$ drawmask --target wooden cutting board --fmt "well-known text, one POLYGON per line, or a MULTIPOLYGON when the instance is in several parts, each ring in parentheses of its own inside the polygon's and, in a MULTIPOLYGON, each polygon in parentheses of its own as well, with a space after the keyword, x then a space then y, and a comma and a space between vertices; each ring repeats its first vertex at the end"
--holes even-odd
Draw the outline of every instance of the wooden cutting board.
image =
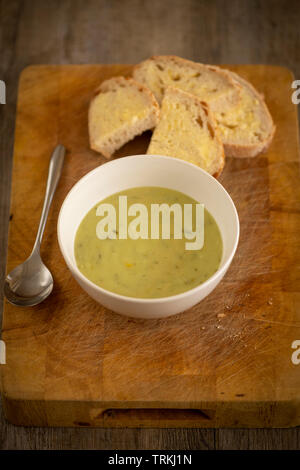
MULTIPOLYGON (((68 153, 62 177, 51 209, 42 247, 42 257, 54 276, 55 286, 52 295, 40 305, 32 308, 14 307, 5 301, 2 338, 6 344, 6 365, 1 366, 3 400, 6 418, 15 424, 57 426, 206 427, 283 427, 300 425, 300 366, 292 363, 292 343, 300 338, 300 194, 297 111, 291 100, 293 77, 287 69, 274 66, 235 66, 230 68, 252 82, 265 96, 278 129, 269 152, 254 159, 228 159, 220 181, 230 193, 237 207, 241 225, 240 243, 234 260, 225 278, 212 294, 188 312, 167 319, 147 321, 122 317, 98 305, 74 281, 61 256, 56 237, 56 226, 59 209, 68 191, 80 177, 106 160, 88 148, 87 111, 93 91, 101 81, 115 75, 131 73, 131 66, 114 65, 48 66, 30 66, 23 71, 20 81, 15 140, 11 214, 8 255, 8 271, 28 257, 34 241, 42 205, 50 155, 55 145, 60 142, 67 147, 68 153)), ((145 152, 149 140, 149 132, 125 146, 115 157, 145 152)))

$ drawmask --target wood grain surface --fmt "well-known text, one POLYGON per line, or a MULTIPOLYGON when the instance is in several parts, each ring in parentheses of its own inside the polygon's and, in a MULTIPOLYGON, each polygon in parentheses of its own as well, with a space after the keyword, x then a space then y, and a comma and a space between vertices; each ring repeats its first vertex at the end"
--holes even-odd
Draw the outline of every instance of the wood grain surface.
MULTIPOLYGON (((135 62, 153 53, 174 53, 193 59, 217 63, 222 62, 263 62, 288 65, 297 74, 299 70, 297 28, 299 17, 296 2, 289 2, 289 7, 285 8, 285 2, 273 1, 272 8, 265 2, 232 2, 224 17, 224 2, 204 2, 190 1, 184 2, 174 1, 170 10, 166 2, 151 2, 151 7, 142 1, 110 2, 48 2, 12 2, 1 2, 1 49, 3 53, 0 65, 1 78, 6 81, 8 89, 7 105, 1 107, 1 186, 2 194, 0 210, 1 221, 8 221, 11 162, 17 81, 20 71, 27 65, 33 63, 60 63, 135 62), (151 40, 144 41, 146 24, 149 29, 151 40), (180 29, 172 27, 180 21, 180 29)), ((0 447, 5 448, 184 448, 299 448, 299 431, 295 429, 287 430, 201 430, 197 429, 159 430, 130 429, 121 431, 110 429, 34 429, 16 428, 2 421, 0 432, 0 447)), ((267 203, 264 181, 266 177, 265 162, 263 157, 258 167, 251 170, 256 174, 254 181, 261 180, 261 200, 274 207, 275 218, 281 219, 275 223, 287 224, 296 238, 290 215, 295 200, 289 189, 297 173, 296 161, 285 162, 283 173, 279 165, 274 165, 269 177, 269 183, 274 185, 274 200, 267 203), (283 200, 275 185, 278 178, 285 187, 288 195, 292 197, 290 206, 283 200), (281 213, 287 214, 283 223, 281 213)), ((285 285, 287 298, 297 287, 297 278, 289 274, 285 285)), ((0 251, 5 254, 6 240, 6 229, 4 224, 0 251)), ((239 174, 243 174, 243 168, 230 168, 239 174)), ((270 285, 266 279, 266 294, 270 295, 270 285)), ((291 254, 287 249, 285 260, 289 261, 291 254)), ((30 152, 37 152, 32 143, 30 152)), ((275 342, 272 335, 273 348, 275 342)))

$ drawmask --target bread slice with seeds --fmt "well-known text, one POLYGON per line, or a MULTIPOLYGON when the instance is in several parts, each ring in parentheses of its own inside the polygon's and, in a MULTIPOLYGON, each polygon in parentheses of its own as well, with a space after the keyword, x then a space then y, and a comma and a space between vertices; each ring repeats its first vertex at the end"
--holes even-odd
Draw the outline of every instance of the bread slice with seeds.
POLYGON ((96 93, 90 104, 88 116, 90 147, 94 150, 101 153, 105 158, 110 158, 114 152, 136 136, 147 130, 154 128, 158 122, 159 116, 159 105, 150 90, 141 84, 130 78, 118 77, 114 77, 102 83, 96 93))
POLYGON ((159 122, 153 133, 147 153, 153 155, 162 155, 174 157, 193 163, 197 165, 212 175, 217 176, 221 173, 224 165, 224 154, 223 145, 219 137, 215 122, 207 104, 195 96, 179 89, 170 87, 166 89, 161 106, 161 113, 159 122))
POLYGON ((175 87, 195 95, 202 100, 209 104, 212 111, 221 111, 229 109, 235 106, 239 101, 239 88, 227 71, 214 66, 197 63, 175 56, 156 56, 146 60, 134 67, 133 74, 133 78, 148 87, 153 93, 160 104, 167 87, 175 87))
POLYGON ((261 94, 248 82, 235 73, 229 72, 235 82, 240 88, 240 103, 235 107, 227 111, 223 110, 214 114, 220 131, 220 136, 223 143, 226 156, 239 157, 254 157, 268 148, 273 138, 275 131, 275 127, 271 115, 261 94))

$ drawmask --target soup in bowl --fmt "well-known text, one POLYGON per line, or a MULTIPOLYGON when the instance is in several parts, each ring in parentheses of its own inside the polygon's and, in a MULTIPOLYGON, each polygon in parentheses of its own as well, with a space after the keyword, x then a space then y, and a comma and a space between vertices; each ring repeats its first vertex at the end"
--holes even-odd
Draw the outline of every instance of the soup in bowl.
POLYGON ((95 169, 86 175, 71 189, 61 208, 58 223, 58 240, 64 258, 75 279, 91 297, 109 309, 128 316, 147 318, 160 318, 181 312, 193 306, 209 294, 221 280, 229 266, 236 250, 239 236, 239 220, 234 204, 227 192, 217 180, 196 166, 178 159, 161 156, 138 155, 111 161, 95 169))

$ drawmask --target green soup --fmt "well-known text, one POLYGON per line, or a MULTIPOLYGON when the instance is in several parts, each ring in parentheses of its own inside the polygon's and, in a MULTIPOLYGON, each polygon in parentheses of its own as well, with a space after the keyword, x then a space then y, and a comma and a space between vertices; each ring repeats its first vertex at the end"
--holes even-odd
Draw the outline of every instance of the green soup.
MULTIPOLYGON (((221 261, 223 248, 221 235, 216 222, 210 213, 204 208, 204 244, 202 248, 197 250, 186 250, 186 244, 187 240, 183 234, 182 239, 174 239, 174 230, 172 229, 174 218, 171 212, 171 239, 151 239, 151 204, 180 204, 182 208, 186 204, 191 204, 195 207, 197 201, 182 193, 177 191, 159 187, 137 187, 113 195, 100 202, 87 213, 78 228, 75 239, 75 257, 77 265, 82 274, 98 286, 121 295, 139 298, 154 298, 165 297, 181 293, 197 286, 212 276, 217 270, 221 261), (115 209, 117 222, 119 217, 119 196, 127 196, 127 206, 138 203, 145 205, 148 211, 149 239, 133 239, 129 237, 125 239, 118 239, 118 225, 115 231, 115 238, 99 239, 96 234, 97 225, 102 218, 95 214, 100 204, 112 204, 115 209)), ((128 216, 128 224, 136 217, 128 216)))

